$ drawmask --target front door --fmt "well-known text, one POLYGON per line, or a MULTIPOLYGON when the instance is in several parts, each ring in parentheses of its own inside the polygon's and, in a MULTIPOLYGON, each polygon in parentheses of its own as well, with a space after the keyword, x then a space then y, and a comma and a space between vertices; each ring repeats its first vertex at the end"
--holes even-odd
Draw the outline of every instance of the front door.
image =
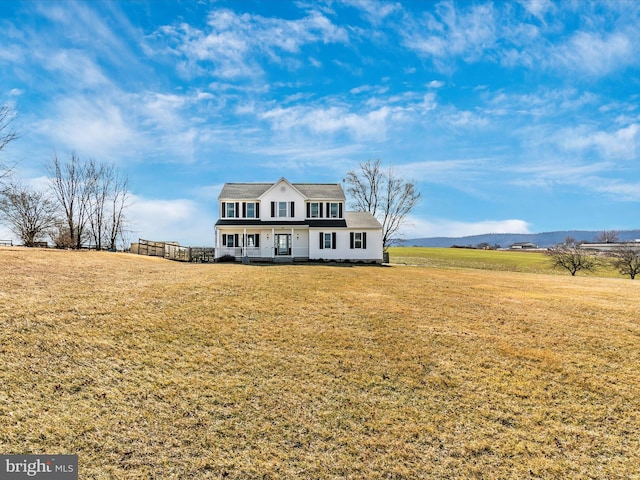
POLYGON ((276 234, 276 240, 275 255, 291 255, 291 234, 276 234))

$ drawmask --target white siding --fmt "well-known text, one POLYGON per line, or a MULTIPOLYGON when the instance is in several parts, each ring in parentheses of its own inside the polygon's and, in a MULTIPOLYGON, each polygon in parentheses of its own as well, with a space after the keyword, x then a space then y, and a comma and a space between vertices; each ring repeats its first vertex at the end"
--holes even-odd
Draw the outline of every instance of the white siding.
POLYGON ((291 202, 295 202, 294 213, 294 217, 281 218, 284 221, 289 221, 304 220, 306 215, 305 199, 298 191, 285 181, 280 181, 271 189, 264 194, 261 199, 260 212, 260 220, 271 221, 275 219, 271 217, 271 202, 276 202, 276 219, 278 219, 278 213, 277 202, 286 202, 288 211, 289 212, 291 202))
POLYGON ((382 261, 383 256, 382 247, 382 232, 378 230, 354 229, 350 230, 325 228, 309 229, 309 237, 310 241, 309 250, 309 259, 342 260, 382 261), (350 248, 350 232, 367 232, 366 249, 350 248), (319 248, 320 232, 329 233, 336 232, 336 249, 319 248))

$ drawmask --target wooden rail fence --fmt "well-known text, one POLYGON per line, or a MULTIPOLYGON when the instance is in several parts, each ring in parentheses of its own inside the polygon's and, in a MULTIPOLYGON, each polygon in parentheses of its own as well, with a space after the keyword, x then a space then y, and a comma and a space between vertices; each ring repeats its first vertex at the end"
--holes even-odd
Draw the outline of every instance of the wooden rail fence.
POLYGON ((176 242, 162 242, 139 239, 138 243, 131 244, 131 253, 136 253, 141 255, 156 256, 176 261, 200 263, 208 263, 214 261, 215 248, 211 247, 191 247, 181 246, 176 242))

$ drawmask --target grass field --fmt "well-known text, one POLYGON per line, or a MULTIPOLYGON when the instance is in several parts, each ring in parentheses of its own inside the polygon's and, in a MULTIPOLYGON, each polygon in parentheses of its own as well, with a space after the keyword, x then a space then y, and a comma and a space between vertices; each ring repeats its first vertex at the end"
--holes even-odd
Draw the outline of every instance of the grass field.
MULTIPOLYGON (((569 275, 568 271, 563 269, 552 269, 548 255, 540 251, 486 250, 459 248, 393 247, 390 250, 390 261, 395 264, 413 265, 443 268, 468 268, 488 270, 569 275)), ((618 278, 625 278, 610 266, 605 263, 592 272, 581 271, 576 274, 582 276, 592 276, 618 278)))
POLYGON ((0 453, 79 454, 80 479, 194 478, 546 478, 640 478, 640 284, 627 279, 565 276, 464 268, 308 266, 195 265, 123 254, 6 248, 0 248, 0 453))

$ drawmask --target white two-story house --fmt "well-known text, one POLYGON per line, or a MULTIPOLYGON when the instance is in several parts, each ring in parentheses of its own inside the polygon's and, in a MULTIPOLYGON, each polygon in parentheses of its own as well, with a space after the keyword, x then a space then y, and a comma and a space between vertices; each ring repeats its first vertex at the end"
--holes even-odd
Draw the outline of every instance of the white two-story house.
POLYGON ((347 212, 345 208, 346 199, 342 187, 338 184, 291 183, 284 178, 274 183, 225 183, 219 196, 219 218, 215 225, 215 259, 231 256, 238 260, 281 261, 294 261, 313 260, 381 263, 383 258, 382 227, 378 220, 369 212, 347 212))

